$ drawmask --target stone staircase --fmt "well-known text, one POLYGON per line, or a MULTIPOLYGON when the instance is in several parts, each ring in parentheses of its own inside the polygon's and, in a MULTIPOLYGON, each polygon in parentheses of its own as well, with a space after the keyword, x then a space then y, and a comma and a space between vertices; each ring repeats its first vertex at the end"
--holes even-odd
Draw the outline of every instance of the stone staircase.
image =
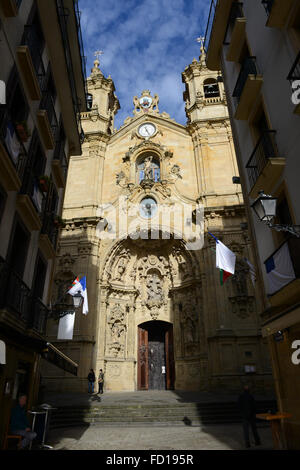
MULTIPOLYGON (((86 405, 80 406, 62 406, 52 413, 50 424, 50 429, 95 425, 100 426, 108 425, 125 426, 142 426, 146 425, 159 426, 194 426, 241 423, 241 420, 236 402, 216 402, 214 403, 189 403, 143 404, 139 403, 129 404, 99 404, 91 406, 86 405)), ((257 401, 257 413, 267 412, 269 410, 277 410, 276 402, 272 400, 257 401)))

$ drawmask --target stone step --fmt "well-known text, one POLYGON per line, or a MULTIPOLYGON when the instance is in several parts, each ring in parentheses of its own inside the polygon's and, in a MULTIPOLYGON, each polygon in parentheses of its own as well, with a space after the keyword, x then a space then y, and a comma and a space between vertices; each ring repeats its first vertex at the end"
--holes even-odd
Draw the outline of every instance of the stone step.
MULTIPOLYGON (((175 425, 191 425, 212 424, 227 424, 240 423, 241 419, 239 413, 236 403, 230 403, 212 403, 206 404, 200 403, 160 405, 145 405, 141 404, 131 405, 98 405, 90 408, 70 406, 71 407, 63 407, 53 412, 50 424, 51 429, 74 426, 114 424, 112 425, 141 424, 175 425)), ((276 408, 276 402, 272 401, 262 401, 257 403, 257 412, 262 412, 276 408)))

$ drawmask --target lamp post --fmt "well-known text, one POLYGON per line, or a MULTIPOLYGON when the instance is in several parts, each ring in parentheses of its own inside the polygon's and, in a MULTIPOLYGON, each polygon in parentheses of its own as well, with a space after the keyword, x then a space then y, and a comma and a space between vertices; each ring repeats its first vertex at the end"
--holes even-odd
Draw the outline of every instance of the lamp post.
POLYGON ((73 296, 72 295, 73 303, 73 308, 68 304, 64 303, 59 299, 50 311, 48 317, 58 319, 62 318, 67 315, 71 314, 75 314, 76 309, 80 308, 83 302, 83 298, 81 294, 79 293, 78 293, 73 296))
POLYGON ((300 226, 296 225, 273 224, 272 221, 276 215, 277 198, 270 195, 266 195, 263 190, 259 192, 258 197, 251 206, 256 214, 260 221, 265 222, 269 227, 278 231, 286 231, 290 233, 300 239, 300 226))

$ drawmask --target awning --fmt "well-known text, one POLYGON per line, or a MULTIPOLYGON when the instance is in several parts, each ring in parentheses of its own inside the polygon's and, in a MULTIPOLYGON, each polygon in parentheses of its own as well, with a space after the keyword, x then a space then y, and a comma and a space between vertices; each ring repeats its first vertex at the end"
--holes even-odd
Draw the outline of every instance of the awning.
POLYGON ((0 341, 0 364, 6 364, 6 346, 4 342, 5 341, 0 341))
POLYGON ((47 343, 45 348, 42 352, 42 357, 51 363, 64 370, 76 376, 77 376, 78 366, 78 365, 60 351, 54 346, 50 343, 47 343))

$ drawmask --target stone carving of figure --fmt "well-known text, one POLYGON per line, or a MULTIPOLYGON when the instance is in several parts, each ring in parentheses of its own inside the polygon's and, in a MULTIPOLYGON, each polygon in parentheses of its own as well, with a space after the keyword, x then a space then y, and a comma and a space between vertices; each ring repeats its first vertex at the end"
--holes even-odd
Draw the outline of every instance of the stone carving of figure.
POLYGON ((145 158, 144 167, 144 179, 148 179, 153 180, 153 176, 152 163, 153 158, 152 156, 145 158))
POLYGON ((148 295, 148 300, 152 300, 161 302, 163 299, 163 295, 161 281, 158 275, 156 274, 152 274, 148 279, 147 285, 148 295))
POLYGON ((116 275, 115 280, 121 280, 121 278, 125 271, 126 267, 126 263, 124 258, 121 258, 117 268, 117 272, 116 275))
POLYGON ((194 329, 195 331, 194 325, 191 319, 188 319, 185 324, 184 332, 185 340, 186 343, 193 343, 194 341, 194 329))

